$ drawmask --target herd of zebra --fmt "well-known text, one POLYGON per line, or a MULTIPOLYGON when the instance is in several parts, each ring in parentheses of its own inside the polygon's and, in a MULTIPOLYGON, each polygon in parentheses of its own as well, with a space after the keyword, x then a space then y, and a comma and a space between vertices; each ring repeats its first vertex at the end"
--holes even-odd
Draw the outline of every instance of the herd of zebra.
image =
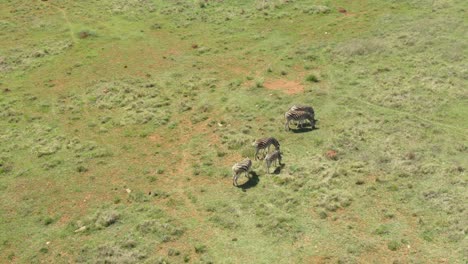
MULTIPOLYGON (((267 151, 263 159, 264 160, 267 172, 269 175, 270 167, 273 163, 276 166, 277 161, 281 167, 282 155, 280 151, 280 144, 277 139, 270 137, 259 139, 252 144, 256 149, 254 157, 255 161, 259 159, 259 153, 267 151), (272 144, 276 150, 270 153, 270 148, 272 144)), ((309 121, 309 122, 313 130, 315 127, 315 116, 313 108, 309 106, 299 105, 294 105, 285 113, 285 117, 286 121, 285 126, 285 130, 288 131, 290 130, 289 124, 293 121, 297 123, 297 127, 301 127, 305 121, 309 121)), ((247 158, 242 161, 237 163, 232 167, 233 177, 233 185, 238 187, 237 181, 240 175, 244 173, 247 178, 252 166, 252 159, 247 158)))

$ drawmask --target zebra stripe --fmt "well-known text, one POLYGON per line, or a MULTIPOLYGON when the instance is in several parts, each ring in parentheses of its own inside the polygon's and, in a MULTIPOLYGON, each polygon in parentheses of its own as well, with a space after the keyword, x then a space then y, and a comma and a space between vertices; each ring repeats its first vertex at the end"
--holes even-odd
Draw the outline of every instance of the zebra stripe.
POLYGON ((313 115, 314 115, 314 110, 311 106, 299 105, 294 105, 288 110, 291 111, 301 111, 308 112, 313 115))
POLYGON ((280 148, 280 146, 279 141, 272 137, 267 137, 269 138, 264 138, 256 140, 253 144, 253 145, 256 149, 255 156, 254 156, 256 161, 258 158, 258 152, 259 154, 260 150, 265 150, 266 148, 268 153, 271 145, 275 146, 275 150, 279 150, 280 148))
POLYGON ((244 172, 247 178, 252 165, 252 161, 251 160, 247 158, 240 162, 233 165, 232 169, 233 173, 233 185, 236 186, 237 186, 237 181, 239 176, 244 172))
POLYGON ((276 161, 280 162, 279 163, 280 166, 281 164, 281 162, 282 156, 279 150, 275 150, 274 152, 270 153, 266 156, 264 160, 265 160, 265 164, 267 169, 267 173, 269 174, 269 169, 272 163, 274 162, 275 167, 276 165, 276 161))
POLYGON ((287 132, 290 128, 289 127, 289 123, 292 121, 298 121, 301 126, 302 122, 308 120, 313 128, 315 127, 315 122, 314 115, 308 112, 304 111, 296 111, 292 110, 294 111, 289 111, 285 113, 285 117, 286 121, 285 125, 285 129, 287 132))

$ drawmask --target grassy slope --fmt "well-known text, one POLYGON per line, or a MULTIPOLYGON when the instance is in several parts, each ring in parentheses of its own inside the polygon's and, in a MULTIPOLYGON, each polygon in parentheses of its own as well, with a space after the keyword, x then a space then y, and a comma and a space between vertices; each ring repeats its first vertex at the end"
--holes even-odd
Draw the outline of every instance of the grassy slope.
POLYGON ((365 262, 388 263, 466 262, 466 162, 467 158, 466 83, 466 4, 461 1, 415 1, 347 1, 315 2, 332 8, 329 14, 309 14, 312 4, 301 1, 271 5, 260 11, 261 2, 241 1, 210 3, 204 9, 197 3, 174 3, 170 1, 107 1, 54 2, 6 1, 1 3, 0 75, 0 130, 0 262, 94 262, 107 259, 112 262, 221 262, 230 263, 365 262), (256 175, 242 188, 232 188, 229 167, 243 156, 253 155, 250 143, 254 138, 273 135, 281 141, 286 165, 279 174, 266 175, 260 163, 254 164, 256 175), (297 102, 315 105, 320 129, 305 133, 284 133, 282 121, 284 109, 297 102), (265 81, 290 80, 304 84, 304 92, 291 95, 261 87, 265 81), (338 153, 337 160, 327 159, 325 153, 332 149, 338 153), (310 73, 318 77, 318 84, 304 81, 310 73), (90 38, 79 38, 80 31, 90 32, 90 38), (339 6, 348 9, 346 16, 336 11, 339 6), (84 232, 73 232, 82 226, 88 227, 84 232))

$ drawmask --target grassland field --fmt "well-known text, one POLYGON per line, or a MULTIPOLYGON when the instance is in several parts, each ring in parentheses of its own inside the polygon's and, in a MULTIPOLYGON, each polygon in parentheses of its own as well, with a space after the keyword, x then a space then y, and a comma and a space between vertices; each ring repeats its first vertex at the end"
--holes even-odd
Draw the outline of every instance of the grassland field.
POLYGON ((468 165, 468 60, 468 1, 456 0, 335 0, 211 0, 201 1, 163 0, 0 0, 0 263, 450 263, 468 263, 468 198, 466 169, 468 165), (270 136, 280 140, 284 166, 267 175, 262 162, 255 160, 250 178, 241 177, 239 189, 232 186, 232 165, 246 157, 254 158, 253 140, 270 136), (313 105, 318 128, 284 131, 284 112, 293 104, 313 105))

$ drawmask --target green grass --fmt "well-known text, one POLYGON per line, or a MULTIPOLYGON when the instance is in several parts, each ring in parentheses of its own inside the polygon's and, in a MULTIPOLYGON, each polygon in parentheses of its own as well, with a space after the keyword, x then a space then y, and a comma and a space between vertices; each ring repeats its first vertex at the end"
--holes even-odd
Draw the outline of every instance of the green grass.
POLYGON ((466 77, 466 2, 457 0, 445 1, 161 1, 88 0, 84 1, 3 1, 0 8, 0 263, 101 263, 328 263, 466 263, 467 162, 466 77), (264 164, 256 160, 250 179, 240 177, 241 188, 232 187, 231 166, 244 157, 253 158, 253 140, 271 135, 280 141, 285 166, 274 174, 266 174, 264 164), (302 133, 284 132, 284 112, 294 103, 314 106, 318 129, 302 133), (304 90, 293 94, 269 86, 277 81, 301 84, 304 90))

